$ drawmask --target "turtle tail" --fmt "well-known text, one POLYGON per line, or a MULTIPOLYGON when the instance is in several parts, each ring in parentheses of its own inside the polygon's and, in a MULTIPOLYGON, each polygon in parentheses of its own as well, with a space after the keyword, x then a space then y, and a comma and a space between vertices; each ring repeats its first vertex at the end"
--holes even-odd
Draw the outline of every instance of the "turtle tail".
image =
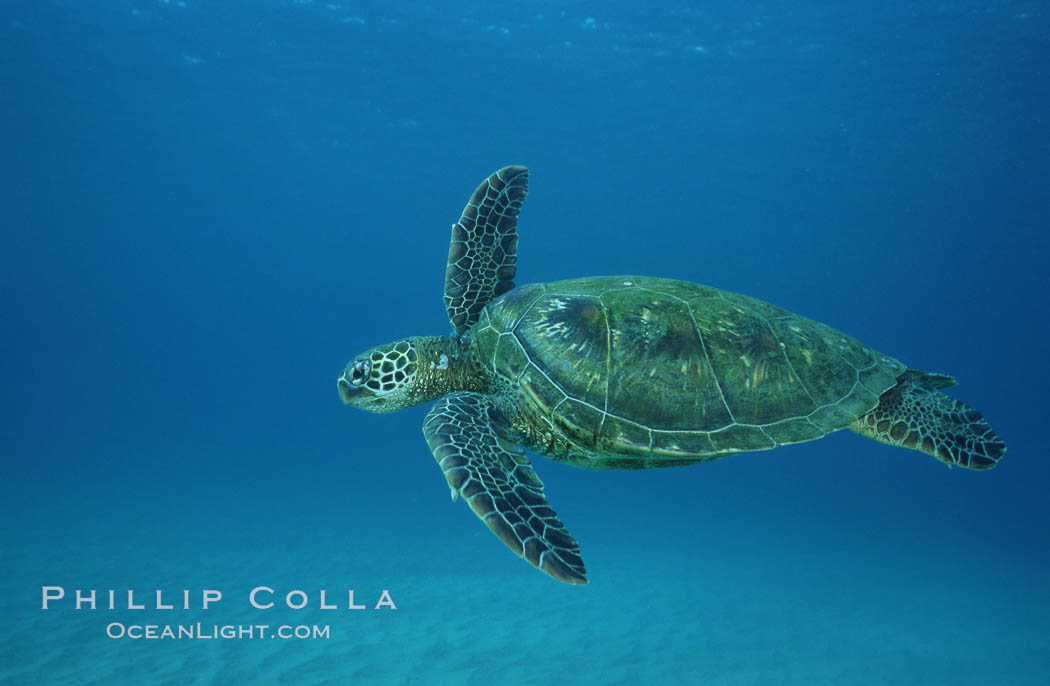
POLYGON ((875 409, 860 418, 849 427, 853 431, 887 444, 918 450, 934 457, 950 467, 955 465, 976 470, 985 470, 994 467, 1006 452, 1006 446, 984 419, 981 413, 942 393, 941 389, 956 385, 953 377, 908 369, 898 379, 897 385, 882 394, 875 409))

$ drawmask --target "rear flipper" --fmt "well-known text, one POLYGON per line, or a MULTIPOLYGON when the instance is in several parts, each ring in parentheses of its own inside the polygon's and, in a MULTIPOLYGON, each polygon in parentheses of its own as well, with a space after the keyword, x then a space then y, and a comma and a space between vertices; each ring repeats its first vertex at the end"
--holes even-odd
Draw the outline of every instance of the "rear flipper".
POLYGON ((923 451, 950 466, 956 465, 977 470, 989 469, 995 466, 1006 451, 1006 447, 979 412, 941 393, 939 389, 955 385, 952 377, 913 370, 908 370, 899 377, 897 385, 880 396, 878 406, 848 427, 858 433, 887 444, 923 451))

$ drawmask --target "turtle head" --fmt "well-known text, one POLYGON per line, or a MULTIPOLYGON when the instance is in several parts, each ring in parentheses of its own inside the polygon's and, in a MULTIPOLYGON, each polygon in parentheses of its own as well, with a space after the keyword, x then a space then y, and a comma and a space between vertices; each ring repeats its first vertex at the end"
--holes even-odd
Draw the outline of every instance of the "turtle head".
POLYGON ((340 397, 345 404, 378 413, 389 413, 415 405, 422 401, 414 391, 419 355, 413 338, 375 347, 363 353, 348 363, 338 378, 337 385, 340 397))

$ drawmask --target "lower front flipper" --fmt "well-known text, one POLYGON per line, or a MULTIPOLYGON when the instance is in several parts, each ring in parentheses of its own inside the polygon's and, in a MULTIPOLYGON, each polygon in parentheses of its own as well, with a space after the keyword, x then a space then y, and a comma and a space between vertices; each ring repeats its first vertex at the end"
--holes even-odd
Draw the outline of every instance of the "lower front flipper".
POLYGON ((587 584, 586 571, 579 553, 579 544, 568 532, 546 499, 542 483, 533 470, 509 422, 498 409, 490 396, 471 392, 457 392, 441 398, 429 412, 423 426, 424 435, 434 456, 445 475, 453 497, 462 496, 477 516, 512 550, 528 562, 557 580, 572 584, 587 584))

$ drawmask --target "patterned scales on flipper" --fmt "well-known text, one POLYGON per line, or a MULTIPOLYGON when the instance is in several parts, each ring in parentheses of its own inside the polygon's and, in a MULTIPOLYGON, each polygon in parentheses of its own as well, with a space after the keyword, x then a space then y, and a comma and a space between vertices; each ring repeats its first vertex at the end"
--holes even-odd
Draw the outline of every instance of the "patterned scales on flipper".
POLYGON ((445 475, 454 499, 460 494, 479 518, 512 550, 531 564, 558 580, 572 584, 586 584, 587 580, 577 541, 569 534, 545 498, 542 483, 535 474, 508 421, 496 407, 491 396, 470 392, 455 392, 439 400, 426 416, 423 429, 425 437, 434 456, 445 475))
POLYGON ((517 234, 516 229, 517 219, 528 190, 528 170, 520 166, 508 166, 494 173, 479 185, 465 207, 459 221, 453 226, 446 273, 444 300, 449 319, 456 334, 463 335, 476 323, 482 309, 495 298, 513 288, 516 271, 517 234))
POLYGON ((985 470, 994 467, 1007 450, 1005 445, 979 412, 944 394, 938 390, 954 385, 954 378, 909 369, 899 379, 897 385, 880 396, 878 406, 860 419, 851 427, 854 431, 888 444, 923 451, 950 466, 956 465, 974 470, 985 470))

